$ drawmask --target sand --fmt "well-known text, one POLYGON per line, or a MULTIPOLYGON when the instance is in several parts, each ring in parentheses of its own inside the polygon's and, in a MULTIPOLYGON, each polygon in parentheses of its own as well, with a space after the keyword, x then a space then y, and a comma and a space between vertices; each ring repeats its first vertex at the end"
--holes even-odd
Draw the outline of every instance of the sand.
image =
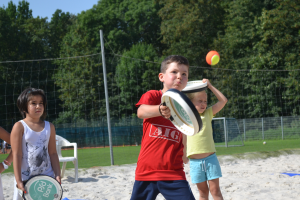
MULTIPOLYGON (((300 151, 285 151, 270 153, 252 153, 235 156, 218 156, 221 165, 223 176, 220 180, 220 186, 224 199, 229 200, 244 200, 248 199, 255 200, 276 200, 281 199, 285 200, 300 199, 300 151), (292 176, 281 174, 287 172, 293 173, 298 175, 292 176)), ((74 170, 68 170, 65 176, 62 180, 62 186, 64 191, 63 198, 73 199, 96 200, 130 200, 132 189, 134 182, 134 176, 136 164, 127 164, 127 165, 103 167, 97 167, 86 169, 80 169, 78 183, 74 183, 74 170)), ((5 200, 10 200, 13 196, 13 174, 7 173, 2 175, 3 188, 5 200)), ((188 163, 185 167, 186 175, 196 199, 200 198, 195 184, 191 183, 188 163)), ((156 200, 164 200, 163 196, 159 195, 156 200)))

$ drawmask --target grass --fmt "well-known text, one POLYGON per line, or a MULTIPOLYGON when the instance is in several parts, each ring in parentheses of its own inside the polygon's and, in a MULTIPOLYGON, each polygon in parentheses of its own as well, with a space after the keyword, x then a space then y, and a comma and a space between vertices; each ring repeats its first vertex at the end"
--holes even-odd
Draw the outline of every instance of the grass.
POLYGON ((217 153, 217 155, 229 155, 242 154, 252 152, 273 152, 281 150, 300 149, 300 141, 299 139, 297 140, 265 140, 267 144, 263 145, 263 140, 255 141, 248 141, 244 142, 244 146, 231 147, 225 148, 227 147, 216 147, 217 153))
MULTIPOLYGON (((108 147, 104 148, 90 148, 78 149, 78 162, 79 168, 88 168, 96 166, 110 166, 111 164, 110 153, 110 149, 111 148, 108 147)), ((132 163, 136 163, 140 150, 140 146, 127 146, 123 147, 113 147, 114 164, 117 165, 127 164, 132 163)), ((73 158, 74 154, 74 151, 72 150, 63 150, 62 152, 62 156, 67 157, 72 156, 73 158)), ((4 173, 13 172, 13 165, 11 165, 8 169, 4 171, 4 173)), ((0 154, 0 161, 2 161, 6 158, 8 154, 0 154)), ((67 168, 74 168, 74 165, 70 162, 67 163, 67 168)))
MULTIPOLYGON (((249 141, 244 143, 244 146, 236 147, 216 147, 217 153, 218 156, 223 155, 233 155, 239 158, 243 158, 245 153, 254 152, 259 154, 252 154, 258 157, 261 153, 264 157, 276 156, 280 153, 277 151, 284 150, 292 154, 292 150, 300 149, 300 139, 294 140, 266 140, 266 145, 263 145, 263 141, 249 141)), ((110 148, 108 147, 106 148, 94 148, 78 149, 78 156, 79 168, 88 168, 96 166, 111 166, 110 153, 110 148)), ((127 146, 123 147, 113 147, 114 163, 116 165, 120 165, 125 164, 136 163, 140 150, 140 146, 127 146)), ((63 150, 62 152, 63 156, 73 156, 74 153, 73 150, 63 150)), ((12 165, 9 169, 5 170, 4 173, 13 172, 13 169, 12 165)), ((7 155, 0 154, 0 161, 4 160, 7 155)), ((72 168, 74 167, 72 163, 68 162, 67 168, 72 168)))

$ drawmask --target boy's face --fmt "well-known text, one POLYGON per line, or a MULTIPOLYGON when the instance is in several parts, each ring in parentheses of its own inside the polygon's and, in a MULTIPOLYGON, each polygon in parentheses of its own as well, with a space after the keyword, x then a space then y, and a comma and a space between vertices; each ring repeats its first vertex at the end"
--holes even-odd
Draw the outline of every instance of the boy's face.
POLYGON ((188 80, 188 68, 186 65, 173 62, 168 65, 168 68, 165 73, 160 73, 159 76, 160 81, 164 83, 163 93, 172 88, 180 91, 186 87, 188 80))
POLYGON ((195 96, 192 101, 192 102, 196 108, 199 113, 203 113, 206 109, 207 105, 207 95, 205 91, 201 92, 199 92, 195 94, 195 96))

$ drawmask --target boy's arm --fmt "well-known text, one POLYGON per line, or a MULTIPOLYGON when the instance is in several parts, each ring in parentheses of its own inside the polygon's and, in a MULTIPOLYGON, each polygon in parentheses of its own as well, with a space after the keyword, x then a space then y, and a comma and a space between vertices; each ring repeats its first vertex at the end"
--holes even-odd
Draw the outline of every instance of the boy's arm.
POLYGON ((137 111, 137 116, 142 119, 151 118, 161 116, 168 119, 171 116, 169 108, 167 106, 159 105, 149 105, 143 104, 141 105, 140 105, 137 111), (160 109, 160 113, 159 111, 160 109))
POLYGON ((12 131, 11 132, 11 138, 10 136, 11 142, 11 147, 13 156, 13 160, 14 166, 13 164, 15 178, 17 183, 18 188, 25 192, 24 186, 22 181, 21 174, 22 154, 23 156, 22 147, 22 138, 24 130, 23 125, 20 123, 22 122, 17 122, 13 127, 12 131))
POLYGON ((212 111, 214 116, 215 115, 224 107, 228 100, 227 99, 221 92, 212 85, 208 79, 203 79, 204 84, 206 82, 207 82, 208 87, 214 94, 217 97, 218 101, 218 102, 212 106, 212 111))
POLYGON ((55 179, 61 184, 61 174, 59 160, 58 155, 56 149, 56 135, 55 126, 51 123, 50 122, 50 127, 51 133, 48 146, 48 152, 49 154, 52 167, 53 170, 55 175, 55 179))
POLYGON ((10 141, 10 135, 6 130, 1 127, 0 128, 0 138, 5 141, 9 144, 11 144, 10 141))
MULTIPOLYGON (((10 135, 6 130, 1 127, 0 128, 0 138, 5 141, 9 144, 10 144, 10 135)), ((12 152, 11 150, 8 156, 4 162, 6 165, 10 166, 13 160, 12 153, 12 152)), ((4 170, 4 166, 1 162, 0 167, 0 173, 2 173, 5 169, 4 170)))
MULTIPOLYGON (((10 166, 13 160, 12 151, 10 151, 10 152, 6 159, 3 161, 5 165, 10 166)), ((0 163, 0 173, 2 173, 5 169, 3 163, 0 163)))

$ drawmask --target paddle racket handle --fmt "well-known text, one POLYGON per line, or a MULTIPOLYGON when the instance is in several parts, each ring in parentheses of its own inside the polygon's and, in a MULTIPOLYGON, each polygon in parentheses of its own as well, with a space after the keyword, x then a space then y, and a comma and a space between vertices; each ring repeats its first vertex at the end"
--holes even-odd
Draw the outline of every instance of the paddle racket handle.
POLYGON ((16 184, 17 189, 18 193, 22 198, 23 200, 24 198, 24 192, 20 189, 19 189, 16 184))
POLYGON ((164 117, 161 112, 160 107, 161 105, 166 106, 166 103, 164 102, 160 104, 159 107, 159 113, 160 113, 162 117, 164 117))
MULTIPOLYGON (((171 115, 169 119, 169 120, 173 121, 174 119, 171 115)), ((163 102, 163 105, 166 106, 166 104, 167 103, 163 102)))
MULTIPOLYGON (((165 118, 162 114, 160 110, 160 107, 161 105, 166 106, 166 104, 167 103, 163 102, 159 105, 159 111, 161 115, 161 116, 165 118)), ((173 121, 174 119, 171 115, 169 119, 169 120, 173 121)))

